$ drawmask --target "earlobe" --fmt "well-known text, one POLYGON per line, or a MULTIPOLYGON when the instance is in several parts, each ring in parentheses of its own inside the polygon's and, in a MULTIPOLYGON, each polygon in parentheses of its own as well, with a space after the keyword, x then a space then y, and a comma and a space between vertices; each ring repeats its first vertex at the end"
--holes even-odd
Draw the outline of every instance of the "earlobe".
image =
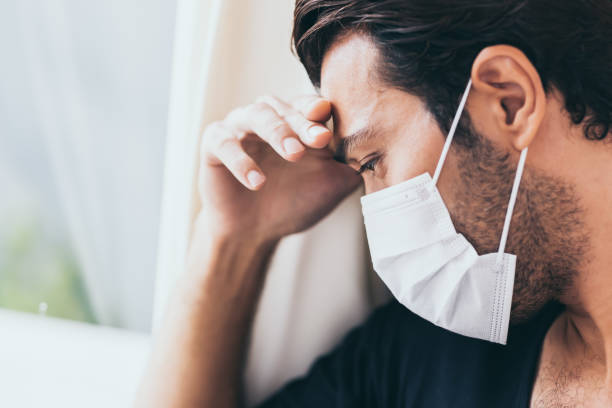
POLYGON ((488 111, 493 114, 496 131, 505 135, 516 150, 521 150, 529 145, 537 133, 546 111, 546 96, 538 72, 526 56, 518 48, 507 45, 498 45, 485 48, 478 55, 473 63, 471 75, 473 89, 484 97, 479 100, 487 104, 488 111))

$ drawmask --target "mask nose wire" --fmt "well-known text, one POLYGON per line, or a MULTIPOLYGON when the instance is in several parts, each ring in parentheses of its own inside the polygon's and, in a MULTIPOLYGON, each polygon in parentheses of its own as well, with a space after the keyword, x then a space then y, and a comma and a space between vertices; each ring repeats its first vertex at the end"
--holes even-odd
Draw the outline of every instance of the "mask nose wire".
POLYGON ((435 171, 433 179, 433 184, 436 185, 440 175, 445 159, 449 149, 457 127, 460 118, 469 94, 471 87, 472 82, 470 77, 465 90, 454 118, 449 132, 446 139, 445 143, 438 162, 435 171))
POLYGON ((500 266, 504 253, 511 220, 522 175, 528 149, 526 146, 521 152, 515 176, 510 198, 506 214, 503 228, 498 251, 496 258, 496 265, 500 266))

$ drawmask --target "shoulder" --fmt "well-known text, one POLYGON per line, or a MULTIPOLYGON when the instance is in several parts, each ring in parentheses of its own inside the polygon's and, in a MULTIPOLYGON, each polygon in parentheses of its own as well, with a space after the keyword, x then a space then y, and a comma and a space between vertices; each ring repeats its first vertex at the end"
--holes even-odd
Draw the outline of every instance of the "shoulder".
POLYGON ((398 401, 412 401, 411 406, 437 406, 435 400, 439 387, 451 386, 453 381, 465 374, 465 364, 452 364, 456 356, 464 363, 468 353, 458 353, 457 350, 465 350, 465 344, 482 344, 435 326, 412 312, 395 300, 375 309, 363 323, 349 331, 338 345, 315 361, 305 375, 288 383, 262 407, 351 406, 405 406, 398 401), (417 399, 427 397, 427 403, 419 403, 417 399), (423 378, 428 378, 427 385, 423 385, 423 378))

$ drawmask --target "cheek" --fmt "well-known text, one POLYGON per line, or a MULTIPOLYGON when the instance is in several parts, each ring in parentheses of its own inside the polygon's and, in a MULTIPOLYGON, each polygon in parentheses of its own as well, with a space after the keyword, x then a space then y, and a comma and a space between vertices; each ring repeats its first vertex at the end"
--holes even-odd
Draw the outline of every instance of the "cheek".
POLYGON ((369 194, 383 189, 389 186, 384 182, 384 179, 372 177, 367 177, 367 176, 363 178, 364 184, 364 194, 369 194))
POLYGON ((397 142, 387 151, 386 171, 384 178, 385 185, 390 186, 401 182, 427 172, 433 177, 434 172, 442 149, 444 140, 441 134, 434 132, 428 134, 422 133, 417 137, 410 137, 398 138, 397 142))

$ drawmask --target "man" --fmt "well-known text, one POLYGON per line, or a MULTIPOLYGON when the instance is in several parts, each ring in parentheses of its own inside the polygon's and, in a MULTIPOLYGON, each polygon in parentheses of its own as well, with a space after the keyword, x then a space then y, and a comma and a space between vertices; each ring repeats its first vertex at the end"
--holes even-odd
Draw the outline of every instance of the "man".
MULTIPOLYGON (((612 100, 612 5, 611 1, 501 0, 297 0, 293 36, 296 51, 321 97, 303 98, 291 105, 270 96, 230 113, 223 121, 210 125, 203 134, 199 183, 202 207, 194 226, 188 267, 167 315, 139 401, 143 407, 237 407, 241 405, 241 380, 249 329, 269 258, 279 238, 311 227, 362 181, 368 195, 434 170, 466 83, 470 80, 469 96, 437 186, 457 231, 481 254, 497 251, 520 152, 529 150, 509 230, 506 252, 517 255, 507 345, 460 335, 426 321, 396 301, 376 310, 364 325, 351 331, 333 351, 315 362, 305 377, 290 383, 264 403, 262 407, 501 407, 612 406, 612 252, 609 248, 612 233, 612 148, 609 144, 612 100), (321 125, 332 116, 334 134, 321 125)), ((434 297, 424 300, 434 307, 442 300, 434 297)))

